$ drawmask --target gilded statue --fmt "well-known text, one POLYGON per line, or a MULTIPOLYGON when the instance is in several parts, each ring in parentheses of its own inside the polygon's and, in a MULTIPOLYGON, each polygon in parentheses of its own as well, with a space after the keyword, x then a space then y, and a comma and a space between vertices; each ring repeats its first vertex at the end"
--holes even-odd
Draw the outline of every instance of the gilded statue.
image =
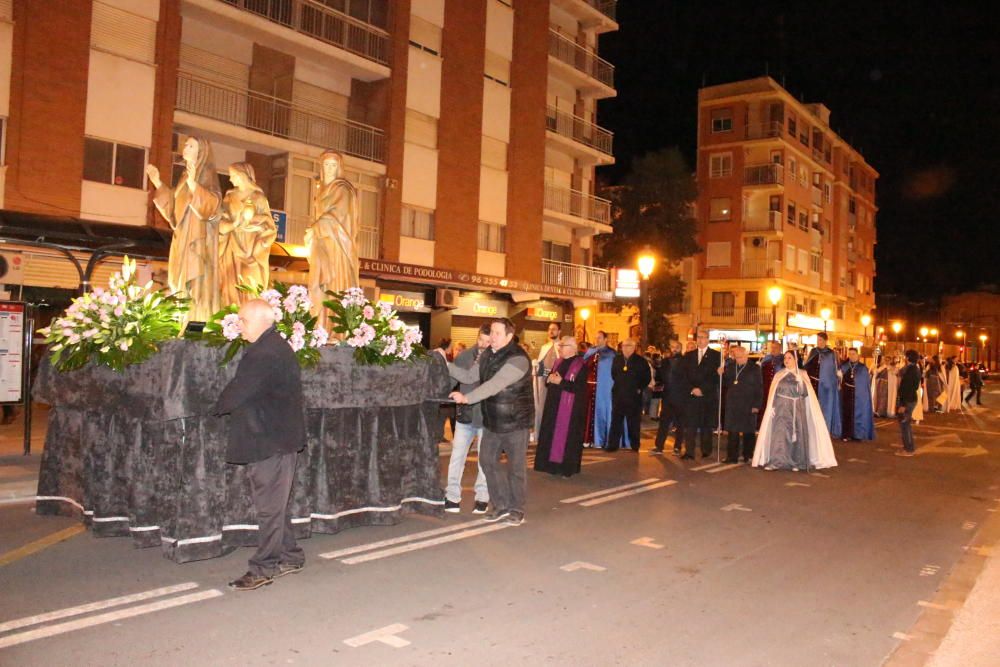
POLYGON ((360 223, 358 194, 354 186, 342 176, 343 156, 335 151, 325 151, 321 157, 321 179, 317 182, 314 204, 315 220, 306 231, 305 238, 309 262, 309 289, 315 313, 323 327, 328 327, 327 311, 322 305, 326 291, 341 291, 359 284, 358 232, 360 223))
POLYGON ((206 321, 219 309, 218 258, 218 225, 221 196, 209 141, 199 137, 189 137, 183 145, 182 156, 185 166, 184 178, 172 189, 161 181, 159 170, 153 165, 147 165, 146 173, 155 190, 153 201, 157 209, 167 221, 173 231, 168 264, 168 287, 173 292, 191 299, 191 307, 187 318, 192 321, 206 321))
POLYGON ((229 174, 233 187, 224 195, 219 231, 219 281, 223 306, 242 303, 251 297, 237 289, 238 284, 268 286, 270 275, 269 258, 271 246, 278 234, 266 196, 256 183, 254 169, 249 163, 239 162, 229 166, 229 174))

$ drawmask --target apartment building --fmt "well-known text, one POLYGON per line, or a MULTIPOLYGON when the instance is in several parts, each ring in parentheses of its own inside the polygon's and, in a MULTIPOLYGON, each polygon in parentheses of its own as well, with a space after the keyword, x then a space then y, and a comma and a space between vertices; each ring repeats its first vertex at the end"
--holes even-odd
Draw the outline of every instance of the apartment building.
POLYGON ((719 335, 757 347, 771 335, 772 325, 780 339, 814 345, 816 333, 827 330, 832 344, 851 347, 871 343, 875 323, 864 329, 862 315, 876 320, 874 294, 876 227, 875 169, 830 126, 830 110, 822 104, 803 104, 769 76, 703 88, 699 91, 697 164, 699 241, 704 250, 696 264, 697 279, 690 288, 692 320, 719 335), (769 295, 781 295, 774 305, 769 295))
MULTIPOLYGON (((596 55, 599 35, 617 29, 614 0, 75 0, 71 3, 0 0, 0 118, 3 150, 0 177, 0 216, 75 222, 114 237, 163 226, 151 212, 144 165, 153 164, 176 181, 182 169, 177 149, 190 134, 210 138, 222 189, 228 189, 227 166, 236 161, 250 162, 275 212, 280 237, 271 252, 274 277, 288 281, 305 281, 303 236, 312 216, 312 181, 318 174, 317 157, 328 147, 344 152, 347 175, 361 193, 361 281, 373 297, 393 302, 409 321, 421 325, 427 341, 448 337, 468 341, 488 316, 511 316, 532 340, 552 321, 572 322, 575 308, 610 300, 607 271, 592 267, 591 242, 595 234, 610 231, 610 203, 593 195, 595 167, 612 163, 612 134, 596 124, 596 101, 615 95, 613 66, 596 55)), ((77 270, 56 251, 17 245, 9 238, 3 253, 18 256, 20 285, 73 289, 78 285, 77 270)), ((117 267, 113 258, 101 262, 95 284, 117 267)))

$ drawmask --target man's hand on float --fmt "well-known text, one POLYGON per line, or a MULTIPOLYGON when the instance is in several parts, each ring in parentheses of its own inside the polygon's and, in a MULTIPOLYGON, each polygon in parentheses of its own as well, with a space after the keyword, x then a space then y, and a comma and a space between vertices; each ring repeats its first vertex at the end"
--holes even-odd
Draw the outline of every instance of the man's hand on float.
POLYGON ((703 396, 703 394, 699 387, 698 389, 697 387, 693 389, 692 389, 690 393, 692 396, 701 397, 703 396))
POLYGON ((454 391, 449 394, 449 398, 453 400, 457 404, 468 404, 468 400, 465 395, 458 391, 454 391))

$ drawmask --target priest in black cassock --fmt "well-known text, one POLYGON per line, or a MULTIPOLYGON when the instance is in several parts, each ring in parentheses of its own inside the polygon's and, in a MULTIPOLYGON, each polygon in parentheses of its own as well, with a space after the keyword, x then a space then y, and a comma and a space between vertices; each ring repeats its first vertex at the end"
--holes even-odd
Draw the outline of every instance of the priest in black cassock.
POLYGON ((727 432, 728 438, 726 463, 739 463, 741 446, 743 461, 749 463, 753 457, 758 424, 757 417, 761 411, 762 395, 762 385, 761 370, 754 360, 748 358, 747 350, 740 346, 733 346, 730 350, 733 358, 725 363, 725 369, 719 369, 723 386, 726 390, 726 398, 723 427, 727 432))
POLYGON ((536 471, 562 475, 568 477, 580 471, 583 445, 587 421, 588 401, 588 376, 591 365, 578 353, 576 339, 566 335, 558 344, 558 359, 547 378, 547 390, 540 427, 534 466, 536 471))
POLYGON ((622 352, 614 358, 612 369, 612 420, 608 442, 606 446, 606 451, 616 451, 620 448, 623 432, 623 427, 627 428, 628 442, 633 452, 638 452, 640 444, 640 427, 643 390, 651 383, 651 369, 645 358, 636 353, 636 340, 627 338, 622 344, 622 352))

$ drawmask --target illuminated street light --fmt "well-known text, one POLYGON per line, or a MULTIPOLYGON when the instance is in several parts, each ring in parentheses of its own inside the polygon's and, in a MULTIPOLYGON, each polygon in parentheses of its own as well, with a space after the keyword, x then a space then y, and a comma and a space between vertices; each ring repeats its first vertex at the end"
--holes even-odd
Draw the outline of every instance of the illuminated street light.
POLYGON ((929 327, 923 326, 919 329, 919 333, 921 338, 921 353, 926 354, 926 347, 927 337, 929 333, 929 327))
POLYGON ((872 324, 872 319, 870 315, 866 313, 867 314, 862 315, 860 319, 861 325, 862 323, 864 333, 863 336, 865 346, 867 346, 867 330, 868 326, 872 324))
POLYGON ((583 323, 583 339, 586 344, 587 341, 587 332, 586 325, 591 313, 589 308, 583 308, 579 311, 579 315, 583 323))
POLYGON ((831 312, 829 308, 824 308, 820 310, 820 315, 823 320, 824 328, 824 334, 827 330, 827 322, 830 318, 831 312))
POLYGON ((895 335, 895 341, 898 347, 899 339, 899 335, 903 327, 902 322, 898 321, 894 321, 891 326, 892 329, 895 335))
POLYGON ((776 342, 776 311, 777 305, 783 297, 783 291, 780 286, 774 285, 768 289, 767 293, 769 299, 772 304, 772 332, 771 340, 776 342))
POLYGON ((647 247, 647 251, 642 254, 638 259, 637 264, 639 271, 643 278, 643 284, 645 291, 645 298, 641 300, 643 305, 641 314, 643 337, 643 346, 649 346, 648 327, 648 323, 650 314, 649 278, 655 268, 656 258, 649 252, 647 247))

